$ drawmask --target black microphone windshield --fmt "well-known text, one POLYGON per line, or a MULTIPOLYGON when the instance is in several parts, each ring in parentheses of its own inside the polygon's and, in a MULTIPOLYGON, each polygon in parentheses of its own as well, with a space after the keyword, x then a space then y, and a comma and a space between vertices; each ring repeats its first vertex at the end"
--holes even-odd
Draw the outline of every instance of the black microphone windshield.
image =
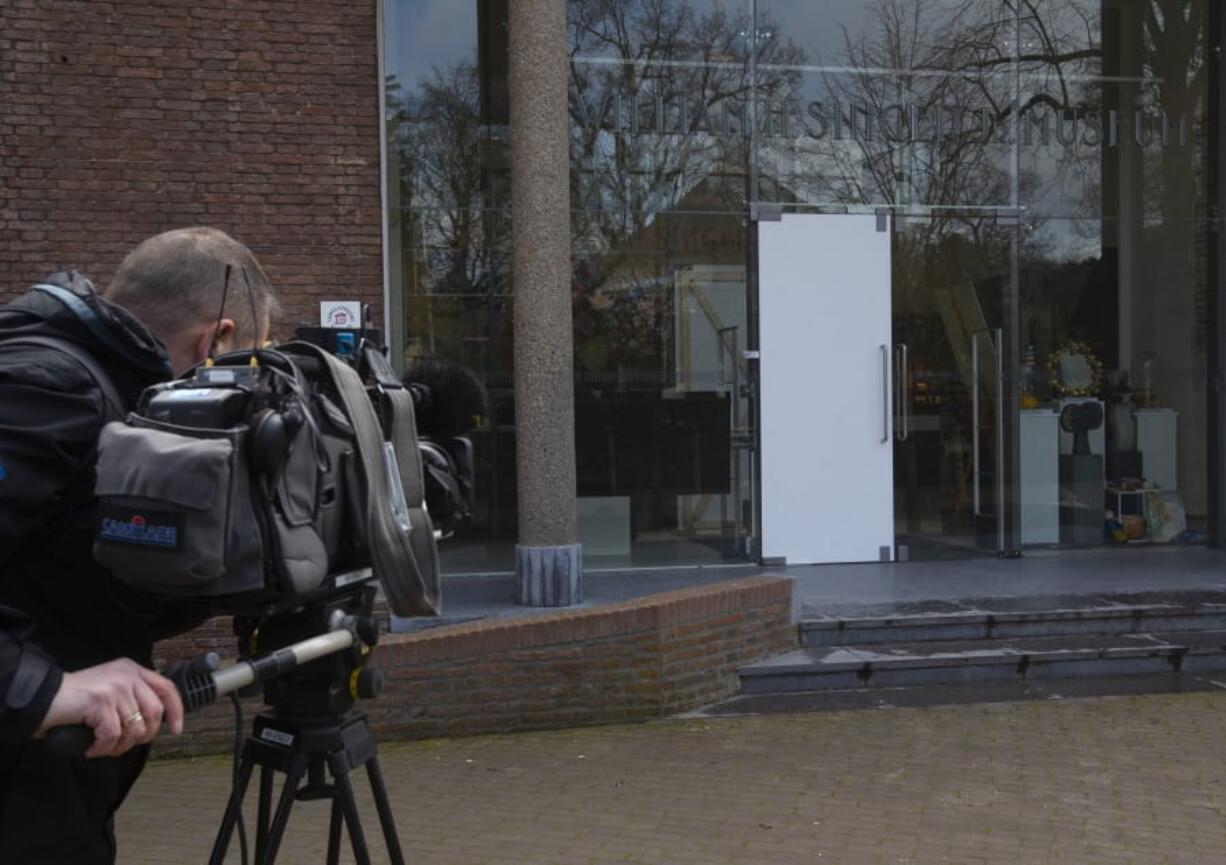
POLYGON ((419 358, 411 363, 404 377, 405 384, 423 386, 429 390, 429 398, 419 401, 415 411, 419 433, 437 438, 460 436, 469 432, 477 426, 487 409, 487 397, 485 387, 473 371, 460 364, 439 359, 419 358))

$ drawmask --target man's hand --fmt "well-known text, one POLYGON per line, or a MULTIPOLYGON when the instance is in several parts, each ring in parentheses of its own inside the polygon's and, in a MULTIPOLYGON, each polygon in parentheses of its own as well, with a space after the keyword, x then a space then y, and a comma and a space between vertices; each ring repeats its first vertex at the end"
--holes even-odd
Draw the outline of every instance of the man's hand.
POLYGON ((182 731, 184 709, 176 688, 167 678, 128 659, 120 659, 76 672, 66 673, 38 732, 40 736, 52 727, 84 723, 93 729, 94 743, 86 753, 86 757, 118 756, 139 744, 148 743, 155 737, 164 720, 176 735, 182 731))

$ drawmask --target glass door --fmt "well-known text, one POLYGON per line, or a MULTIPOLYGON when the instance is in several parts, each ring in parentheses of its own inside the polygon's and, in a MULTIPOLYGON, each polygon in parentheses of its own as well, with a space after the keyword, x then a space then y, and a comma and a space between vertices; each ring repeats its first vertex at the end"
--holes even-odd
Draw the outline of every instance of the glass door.
POLYGON ((1009 384, 1016 380, 1016 354, 1008 337, 1014 293, 1013 267, 1016 227, 998 219, 996 212, 963 210, 955 217, 928 216, 895 218, 893 237, 893 310, 895 433, 894 487, 897 554, 900 560, 955 558, 1002 553, 1011 547, 1011 511, 1009 504, 1016 438, 1009 428, 1016 417, 1009 384))
MULTIPOLYGON (((1031 106, 1023 105, 1023 60, 1033 48, 1020 39, 1022 20, 1037 3, 936 0, 872 3, 843 0, 753 0, 754 27, 745 29, 757 46, 745 123, 750 135, 751 200, 844 215, 872 214, 890 224, 892 332, 887 360, 893 469, 894 555, 897 559, 991 555, 1016 548, 1019 406, 1017 299, 1021 206, 1028 187, 1022 169, 1021 142, 1035 138, 1031 106), (754 76, 787 72, 770 83, 754 76)), ((864 279, 847 281, 847 295, 864 292, 864 279)))

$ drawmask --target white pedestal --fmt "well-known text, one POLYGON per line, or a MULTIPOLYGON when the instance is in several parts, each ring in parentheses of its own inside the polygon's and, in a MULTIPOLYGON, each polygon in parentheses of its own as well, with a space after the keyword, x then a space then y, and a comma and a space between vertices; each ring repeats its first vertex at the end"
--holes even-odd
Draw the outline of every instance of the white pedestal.
POLYGON ((1178 490, 1177 463, 1177 430, 1178 412, 1172 409, 1160 408, 1137 408, 1135 412, 1137 431, 1137 449, 1142 453, 1142 469, 1146 480, 1161 489, 1178 490))
POLYGON ((1104 420, 1102 425, 1088 433, 1091 454, 1105 455, 1105 429, 1106 425, 1105 406, 1103 401, 1088 397, 1066 397, 1055 401, 1055 413, 1057 417, 1057 426, 1059 434, 1059 454, 1073 454, 1074 435, 1058 428, 1058 414, 1067 405, 1094 402, 1104 409, 1104 420))
POLYGON ((1059 473, 1060 433, 1058 415, 1049 409, 1020 410, 1021 431, 1020 438, 1021 537, 1023 544, 1059 543, 1059 473))
POLYGON ((578 535, 585 556, 626 556, 630 554, 631 532, 630 497, 626 496, 610 497, 578 497, 577 502, 578 535))

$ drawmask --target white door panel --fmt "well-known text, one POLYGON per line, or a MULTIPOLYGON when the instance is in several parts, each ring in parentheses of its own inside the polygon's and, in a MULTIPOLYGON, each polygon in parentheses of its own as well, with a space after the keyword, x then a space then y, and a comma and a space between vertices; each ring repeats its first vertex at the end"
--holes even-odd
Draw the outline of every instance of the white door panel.
POLYGON ((894 541, 891 373, 891 251, 889 231, 878 231, 876 215, 788 214, 779 222, 759 222, 759 279, 761 403, 762 546, 764 558, 785 558, 789 564, 879 561, 883 547, 891 559, 894 541))

